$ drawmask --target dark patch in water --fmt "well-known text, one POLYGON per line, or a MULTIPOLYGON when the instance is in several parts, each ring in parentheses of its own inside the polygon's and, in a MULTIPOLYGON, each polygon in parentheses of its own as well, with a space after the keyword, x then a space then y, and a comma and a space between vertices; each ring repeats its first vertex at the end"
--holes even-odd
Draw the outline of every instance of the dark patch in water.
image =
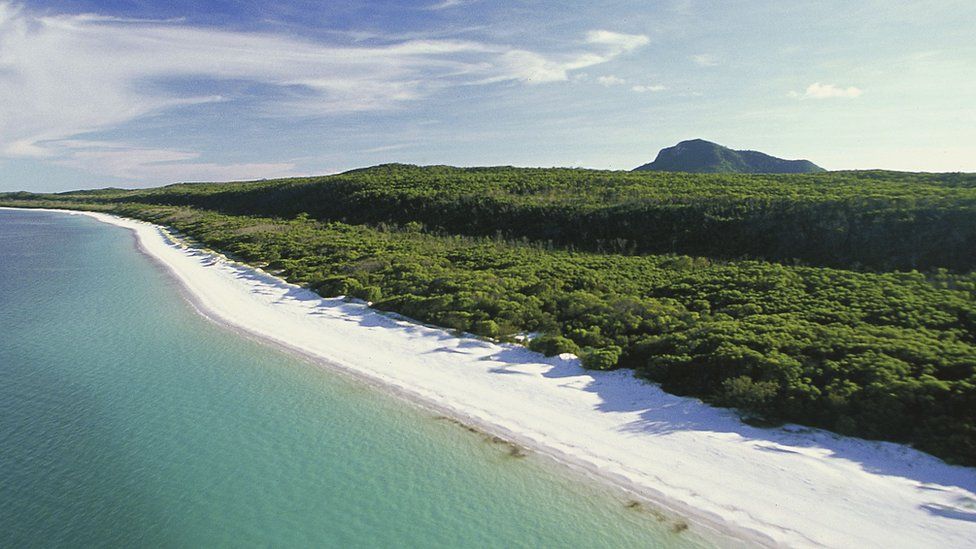
POLYGON ((516 445, 510 443, 509 446, 510 446, 509 451, 509 456, 513 458, 523 458, 527 456, 527 453, 523 449, 516 445))
POLYGON ((490 435, 479 429, 464 423, 448 416, 438 415, 433 418, 439 421, 445 421, 461 427, 469 432, 482 435, 486 441, 492 444, 506 445, 508 448, 507 456, 514 458, 522 458, 528 455, 526 450, 516 444, 495 435, 490 435))
POLYGON ((476 433, 483 434, 481 431, 460 421, 450 417, 441 415, 434 416, 435 420, 448 422, 458 426, 472 433, 476 433))
POLYGON ((685 521, 681 519, 670 519, 662 512, 655 508, 646 506, 641 502, 637 500, 629 500, 625 505, 626 508, 635 512, 646 513, 650 515, 656 520, 661 523, 671 522, 670 529, 674 534, 679 534, 689 529, 689 524, 685 521))
POLYGON ((680 533, 685 531, 689 529, 689 525, 683 520, 678 520, 673 524, 671 528, 672 532, 676 533, 680 533))

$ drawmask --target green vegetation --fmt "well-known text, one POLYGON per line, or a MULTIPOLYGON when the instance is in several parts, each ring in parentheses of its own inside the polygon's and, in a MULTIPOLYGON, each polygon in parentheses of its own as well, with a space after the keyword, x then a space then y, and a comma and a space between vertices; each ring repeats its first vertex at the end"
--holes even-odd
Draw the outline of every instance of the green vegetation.
POLYGON ((729 259, 747 258, 862 270, 925 270, 941 267, 963 272, 976 268, 976 175, 867 172, 786 175, 692 174, 653 172, 614 172, 564 169, 460 168, 388 165, 324 177, 235 184, 177 185, 145 191, 104 191, 56 196, 62 199, 108 203, 120 201, 189 206, 232 214, 291 217, 305 212, 315 219, 360 224, 395 224, 420 223, 428 230, 444 233, 532 240, 548 247, 626 254, 671 253, 729 259))
MULTIPOLYGON (((956 462, 976 465, 976 274, 971 270, 976 239, 976 176, 864 173, 793 176, 693 176, 686 174, 636 174, 573 170, 461 169, 387 166, 327 178, 220 185, 180 185, 146 191, 107 191, 53 195, 0 195, 0 204, 99 209, 168 225, 205 244, 275 271, 324 295, 350 295, 423 321, 504 340, 526 332, 541 333, 528 346, 549 355, 574 351, 590 369, 631 368, 674 393, 697 396, 766 421, 788 420, 859 436, 904 442, 956 462), (627 226, 645 245, 586 239, 606 227, 587 227, 613 212, 684 212, 688 231, 705 238, 701 224, 712 207, 738 213, 732 225, 743 230, 779 219, 778 233, 798 231, 799 220, 828 216, 805 235, 847 227, 846 239, 883 248, 869 257, 903 249, 897 238, 911 238, 917 257, 927 257, 927 271, 879 271, 885 262, 868 263, 849 246, 845 265, 874 266, 874 271, 726 258, 731 255, 777 256, 775 243, 806 242, 797 235, 772 237, 752 245, 763 254, 639 255, 634 252, 655 246, 651 235, 674 235, 653 225, 627 226), (488 231, 503 219, 530 219, 529 211, 544 217, 534 225, 488 231), (850 212, 851 219, 833 226, 839 212, 850 212), (965 247, 939 250, 933 240, 965 247), (927 231, 928 241, 900 231, 927 231)), ((734 237, 717 231, 710 237, 733 243, 749 232, 734 237)))

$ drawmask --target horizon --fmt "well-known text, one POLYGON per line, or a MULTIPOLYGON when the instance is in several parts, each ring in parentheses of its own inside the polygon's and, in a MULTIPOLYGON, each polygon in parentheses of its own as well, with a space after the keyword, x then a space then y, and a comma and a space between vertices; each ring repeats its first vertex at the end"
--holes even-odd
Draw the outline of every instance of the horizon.
POLYGON ((976 4, 947 0, 934 6, 894 5, 876 0, 853 6, 839 2, 785 7, 776 2, 708 8, 695 1, 581 3, 568 10, 561 3, 442 0, 399 2, 348 2, 323 8, 310 2, 261 3, 175 2, 158 5, 104 0, 0 2, 0 191, 55 192, 96 187, 140 188, 184 182, 239 181, 327 175, 389 163, 467 167, 510 166, 629 170, 653 160, 659 150, 688 139, 702 138, 736 150, 754 150, 785 159, 806 159, 831 171, 976 172, 976 67, 967 22, 976 17, 976 4))
MULTIPOLYGON (((525 166, 500 164, 492 165, 478 165, 462 166, 446 164, 415 164, 400 162, 384 162, 367 166, 354 167, 331 173, 315 173, 253 179, 213 180, 192 180, 164 182, 155 185, 83 187, 52 191, 30 191, 23 189, 0 190, 0 194, 9 194, 21 192, 40 194, 54 194, 91 191, 114 190, 124 191, 160 188, 181 185, 195 185, 252 183, 270 181, 283 181, 308 178, 312 179, 329 177, 386 166, 404 166, 420 168, 431 168, 444 167, 464 170, 493 169, 501 169, 505 168, 518 169, 599 171, 647 174, 680 173, 692 176, 701 176, 706 177, 727 175, 734 176, 765 175, 791 177, 804 176, 821 176, 825 174, 838 173, 883 172, 924 175, 955 174, 976 175, 976 172, 938 172, 891 170, 880 168, 849 169, 807 173, 783 173, 753 174, 734 172, 639 171, 632 168, 612 169, 575 166, 525 166)), ((736 152, 762 152, 740 150, 736 152)), ((805 159, 781 159, 785 160, 807 160, 805 159)))

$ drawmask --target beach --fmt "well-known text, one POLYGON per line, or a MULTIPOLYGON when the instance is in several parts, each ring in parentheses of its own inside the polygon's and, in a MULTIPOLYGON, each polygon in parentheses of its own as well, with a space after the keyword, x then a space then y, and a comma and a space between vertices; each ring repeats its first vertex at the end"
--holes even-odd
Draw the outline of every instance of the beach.
POLYGON ((733 411, 710 407, 695 399, 674 396, 634 377, 630 371, 594 372, 583 370, 572 355, 548 358, 513 344, 500 344, 424 325, 338 297, 329 299, 207 250, 194 249, 156 225, 99 213, 69 211, 132 230, 141 250, 169 271, 201 314, 237 330, 298 352, 325 367, 340 369, 465 424, 511 442, 514 452, 537 452, 611 484, 687 520, 692 529, 712 530, 750 544, 775 546, 884 547, 963 547, 976 545, 976 469, 953 466, 903 445, 862 440, 793 425, 764 429, 744 424, 733 411))

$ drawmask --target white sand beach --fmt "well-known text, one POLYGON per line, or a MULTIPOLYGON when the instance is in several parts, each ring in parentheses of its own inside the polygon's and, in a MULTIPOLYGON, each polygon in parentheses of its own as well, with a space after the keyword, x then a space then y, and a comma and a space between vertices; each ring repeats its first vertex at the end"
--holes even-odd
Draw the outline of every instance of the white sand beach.
POLYGON ((976 547, 976 469, 953 466, 902 445, 861 440, 797 426, 764 429, 747 426, 731 411, 710 407, 695 399, 672 396, 633 377, 629 371, 585 372, 573 356, 546 358, 516 345, 498 344, 409 322, 339 298, 326 299, 260 271, 204 251, 188 248, 155 225, 98 213, 84 213, 98 220, 134 230, 142 250, 160 262, 180 281, 200 311, 211 318, 384 385, 466 423, 605 479, 686 518, 693 528, 722 530, 756 545, 854 547, 976 547))

